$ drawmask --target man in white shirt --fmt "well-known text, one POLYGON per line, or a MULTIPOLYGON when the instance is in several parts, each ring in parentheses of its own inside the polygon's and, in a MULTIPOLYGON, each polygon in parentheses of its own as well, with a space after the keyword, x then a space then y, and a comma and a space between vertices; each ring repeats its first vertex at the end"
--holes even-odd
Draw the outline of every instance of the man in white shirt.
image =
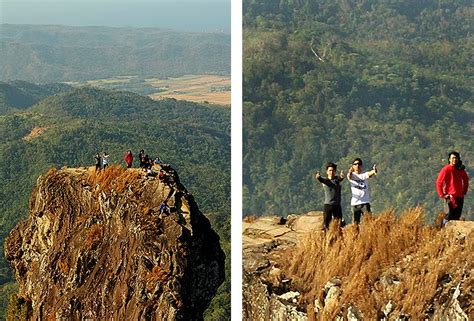
POLYGON ((352 198, 351 199, 351 204, 353 216, 353 223, 359 224, 362 214, 371 212, 369 188, 368 183, 368 179, 373 176, 377 174, 377 169, 374 163, 372 170, 366 172, 362 172, 362 161, 360 158, 356 158, 352 163, 352 165, 349 170, 347 177, 351 187, 352 198))

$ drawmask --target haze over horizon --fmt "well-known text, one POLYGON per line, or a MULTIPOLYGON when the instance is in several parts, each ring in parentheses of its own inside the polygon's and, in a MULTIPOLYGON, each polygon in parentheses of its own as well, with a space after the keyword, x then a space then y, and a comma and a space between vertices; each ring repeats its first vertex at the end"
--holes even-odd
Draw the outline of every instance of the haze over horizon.
POLYGON ((98 1, 86 0, 48 0, 44 1, 38 0, 0 0, 0 24, 9 24, 52 25, 83 26, 134 27, 140 28, 144 27, 170 29, 180 31, 209 32, 219 32, 230 33, 230 19, 231 13, 230 0, 161 0, 153 1, 103 0, 98 1))

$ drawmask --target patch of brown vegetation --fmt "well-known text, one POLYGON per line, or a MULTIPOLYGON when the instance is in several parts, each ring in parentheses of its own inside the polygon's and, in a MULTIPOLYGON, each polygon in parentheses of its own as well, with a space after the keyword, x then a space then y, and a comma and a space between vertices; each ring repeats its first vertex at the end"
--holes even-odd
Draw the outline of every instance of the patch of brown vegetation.
MULTIPOLYGON (((445 229, 439 229, 424 224, 424 212, 420 207, 406 211, 398 218, 393 210, 387 211, 376 217, 369 215, 365 216, 360 226, 351 225, 344 229, 340 229, 336 222, 332 223, 327 233, 313 232, 288 253, 285 261, 281 263, 288 276, 293 279, 297 287, 303 294, 302 302, 312 309, 315 299, 322 300, 322 290, 327 282, 335 277, 342 279, 342 294, 337 305, 325 308, 322 319, 334 320, 341 307, 355 304, 368 319, 377 319, 377 313, 390 299, 401 304, 397 309, 417 320, 426 318, 424 313, 432 302, 439 282, 447 275, 454 280, 460 280, 463 273, 472 274, 474 267, 474 244, 471 236, 460 240, 445 229), (399 284, 389 289, 381 285, 381 278, 388 273, 396 274, 401 278, 399 284)), ((471 274, 471 286, 474 286, 473 278, 471 274)), ((314 311, 308 311, 308 315, 313 315, 314 311)))
POLYGON ((85 222, 89 217, 85 215, 79 215, 76 220, 76 224, 79 225, 85 222))
POLYGON ((28 141, 40 135, 50 127, 44 126, 46 127, 44 127, 37 126, 33 128, 29 134, 23 137, 23 140, 28 141))
POLYGON ((200 103, 207 103, 223 105, 230 105, 231 101, 231 91, 225 88, 230 87, 230 77, 203 75, 190 76, 177 77, 164 80, 154 79, 147 80, 147 83, 158 88, 165 88, 168 90, 150 95, 151 98, 156 100, 166 98, 174 98, 180 100, 185 100, 200 103), (215 90, 220 88, 222 90, 215 90))
POLYGON ((113 165, 101 170, 96 170, 89 172, 88 181, 90 185, 98 187, 97 192, 102 191, 108 192, 114 190, 119 193, 124 191, 126 186, 128 186, 131 182, 137 178, 137 173, 130 170, 126 170, 119 165, 113 165))
POLYGON ((199 94, 183 93, 174 93, 163 95, 157 94, 150 97, 155 100, 166 98, 173 98, 179 100, 183 100, 190 101, 198 103, 206 103, 222 105, 226 106, 230 105, 230 92, 218 92, 214 93, 203 93, 199 94))
POLYGON ((154 282, 165 282, 167 281, 169 277, 169 273, 165 270, 159 266, 154 266, 147 276, 148 280, 154 282))
POLYGON ((256 221, 257 220, 257 216, 255 215, 248 215, 250 216, 245 216, 243 219, 244 222, 248 223, 252 223, 256 221))
POLYGON ((104 227, 103 224, 94 224, 88 231, 84 243, 84 247, 88 250, 92 249, 95 246, 102 240, 103 235, 104 231, 104 227))

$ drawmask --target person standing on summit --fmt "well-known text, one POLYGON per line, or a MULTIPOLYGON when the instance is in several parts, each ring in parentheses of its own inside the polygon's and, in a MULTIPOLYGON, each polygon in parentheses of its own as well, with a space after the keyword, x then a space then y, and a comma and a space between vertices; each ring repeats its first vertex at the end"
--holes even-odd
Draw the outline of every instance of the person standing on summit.
POLYGON ((102 163, 103 169, 107 169, 105 168, 107 167, 109 163, 109 159, 110 157, 108 153, 107 152, 103 152, 102 161, 102 163))
POLYGON ((341 225, 342 223, 341 193, 341 187, 340 183, 344 178, 344 174, 342 170, 339 176, 336 176, 337 165, 333 163, 327 163, 326 168, 327 178, 322 178, 319 171, 316 172, 315 177, 318 181, 322 183, 325 195, 323 216, 324 220, 324 230, 327 230, 332 219, 332 218, 340 220, 341 225))
POLYGON ((94 156, 96 163, 95 161, 95 166, 96 170, 101 170, 102 166, 102 159, 100 155, 100 153, 97 153, 95 157, 94 156))
POLYGON ((442 168, 438 175, 436 182, 436 190, 440 198, 444 199, 446 203, 446 214, 444 223, 450 220, 459 220, 461 217, 463 207, 464 199, 469 187, 469 178, 467 174, 460 158, 460 154, 455 151, 451 151, 448 156, 449 157, 448 164, 442 168))
POLYGON ((366 172, 362 172, 362 166, 363 164, 361 158, 355 158, 352 163, 352 165, 349 170, 347 177, 351 187, 352 198, 351 199, 351 204, 353 216, 353 223, 359 224, 362 214, 371 212, 369 188, 368 183, 368 179, 373 176, 377 174, 377 168, 374 163, 372 170, 366 172))
POLYGON ((129 150, 125 153, 124 158, 124 160, 127 166, 127 168, 131 168, 133 163, 133 155, 131 150, 129 150))

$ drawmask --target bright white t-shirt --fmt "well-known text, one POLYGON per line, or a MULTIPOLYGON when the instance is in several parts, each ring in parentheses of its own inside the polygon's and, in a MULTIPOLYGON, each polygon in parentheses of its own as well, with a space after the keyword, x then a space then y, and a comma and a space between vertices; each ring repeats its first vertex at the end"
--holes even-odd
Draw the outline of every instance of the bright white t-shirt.
POLYGON ((351 179, 349 179, 352 194, 351 203, 352 206, 361 204, 370 203, 369 188, 368 182, 369 176, 368 172, 358 174, 353 171, 351 179))

